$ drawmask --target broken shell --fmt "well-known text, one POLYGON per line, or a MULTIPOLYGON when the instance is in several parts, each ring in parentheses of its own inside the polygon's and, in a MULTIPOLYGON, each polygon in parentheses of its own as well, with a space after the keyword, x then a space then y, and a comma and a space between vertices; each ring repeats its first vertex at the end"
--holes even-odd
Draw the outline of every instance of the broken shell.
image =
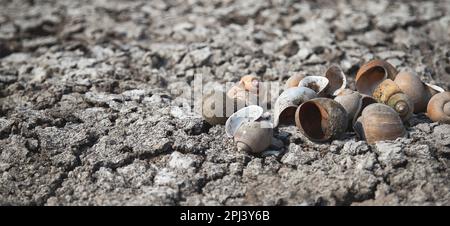
POLYGON ((204 96, 202 106, 202 115, 203 119, 211 125, 224 124, 230 115, 240 108, 245 107, 245 104, 236 99, 231 98, 226 95, 223 91, 217 91, 204 96), (223 106, 221 107, 215 107, 217 106, 223 106))
POLYGON ((371 97, 360 93, 349 90, 345 90, 338 96, 333 99, 342 105, 346 111, 348 116, 348 128, 350 131, 353 127, 353 125, 361 114, 362 110, 367 106, 373 103, 377 103, 377 101, 371 97))
POLYGON ((431 95, 432 96, 434 96, 436 94, 441 93, 446 91, 442 88, 436 85, 431 84, 429 83, 425 83, 426 87, 427 85, 428 91, 431 95))
POLYGON ((363 65, 359 70, 358 70, 355 81, 356 90, 363 94, 371 95, 376 87, 383 81, 388 78, 394 80, 397 73, 397 71, 392 65, 385 61, 379 60, 373 60, 363 65))
POLYGON ((289 124, 294 123, 294 118, 295 112, 298 106, 302 103, 309 100, 317 97, 316 92, 311 89, 304 87, 295 87, 286 89, 283 93, 282 92, 276 101, 274 107, 274 126, 277 127, 280 122, 284 124, 289 124))
POLYGON ((334 138, 338 138, 347 130, 348 117, 345 108, 334 100, 325 98, 317 98, 306 102, 299 106, 295 114, 296 125, 305 136, 314 141, 327 141, 334 138))
POLYGON ((228 137, 233 137, 236 132, 239 128, 244 122, 248 122, 255 121, 261 117, 263 113, 263 108, 259 106, 255 105, 250 105, 239 110, 232 114, 228 119, 225 124, 225 130, 228 137))
POLYGON ((251 75, 246 75, 241 78, 239 84, 242 84, 245 89, 245 90, 250 91, 257 91, 258 89, 259 83, 259 79, 257 76, 251 75))
POLYGON ((345 75, 342 70, 339 66, 333 65, 326 71, 325 76, 329 81, 329 84, 327 90, 327 94, 331 96, 336 96, 346 88, 347 84, 346 76, 345 75))
POLYGON ((304 78, 305 78, 305 76, 301 74, 298 73, 290 77, 289 78, 286 82, 286 90, 287 88, 298 87, 299 82, 304 78))
POLYGON ((427 114, 430 119, 435 122, 439 122, 443 123, 450 124, 450 92, 444 92, 435 95, 431 98, 428 104, 427 109, 427 114))
POLYGON ((381 83, 376 88, 373 93, 373 96, 378 102, 383 103, 393 108, 400 116, 404 121, 408 120, 412 115, 414 108, 414 106, 408 96, 399 88, 395 82, 390 79, 386 79, 381 83))
POLYGON ((304 87, 309 88, 313 90, 317 93, 318 96, 323 96, 326 94, 325 92, 329 84, 329 80, 325 77, 321 76, 307 76, 299 82, 298 87, 304 87))
POLYGON ((366 139, 367 143, 372 144, 378 141, 389 140, 394 140, 399 137, 403 137, 407 135, 406 130, 399 115, 390 107, 384 104, 376 103, 368 106, 363 110, 362 115, 358 119, 354 126, 354 129, 358 136, 363 139, 366 139))
POLYGON ((271 145, 273 136, 273 129, 270 123, 266 121, 254 121, 252 122, 246 122, 241 125, 236 132, 234 136, 234 140, 235 140, 238 151, 243 151, 253 153, 259 153, 263 151, 271 145))
POLYGON ((357 119, 361 116, 363 110, 368 106, 372 104, 377 103, 377 102, 373 97, 363 94, 361 94, 361 99, 359 107, 353 119, 352 124, 353 125, 355 124, 357 119))
POLYGON ((425 112, 428 103, 432 95, 430 91, 427 86, 423 83, 417 75, 410 71, 401 71, 396 77, 394 81, 398 86, 410 99, 414 106, 414 113, 425 112))

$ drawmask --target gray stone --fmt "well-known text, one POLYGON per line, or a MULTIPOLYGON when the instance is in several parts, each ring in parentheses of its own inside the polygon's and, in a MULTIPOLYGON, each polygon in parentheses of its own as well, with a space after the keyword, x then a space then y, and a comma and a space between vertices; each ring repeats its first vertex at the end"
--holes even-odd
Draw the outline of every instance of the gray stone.
POLYGON ((404 165, 407 161, 406 157, 404 153, 404 148, 402 144, 391 142, 377 142, 376 145, 376 151, 378 155, 378 160, 383 164, 386 166, 391 167, 398 167, 404 165))
POLYGON ((189 54, 191 58, 194 65, 198 67, 202 66, 207 63, 209 59, 212 55, 211 51, 209 47, 207 47, 205 48, 197 49, 190 52, 189 54))

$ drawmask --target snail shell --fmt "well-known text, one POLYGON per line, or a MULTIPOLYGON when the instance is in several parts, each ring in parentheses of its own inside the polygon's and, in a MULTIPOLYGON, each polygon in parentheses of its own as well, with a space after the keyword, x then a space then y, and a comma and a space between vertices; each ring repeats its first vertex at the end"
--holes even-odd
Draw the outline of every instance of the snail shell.
POLYGON ((247 92, 242 85, 236 84, 238 85, 235 85, 228 90, 227 95, 229 98, 238 99, 244 101, 246 100, 248 96, 247 92))
POLYGON ((273 136, 273 129, 270 123, 266 121, 255 121, 251 122, 246 122, 241 125, 238 129, 234 135, 234 138, 238 151, 244 151, 252 153, 259 153, 263 151, 271 145, 273 136))
POLYGON ((371 95, 376 87, 383 81, 388 78, 394 80, 397 73, 397 71, 392 65, 385 61, 381 60, 372 60, 365 64, 358 70, 355 81, 356 90, 363 94, 371 95))
POLYGON ((362 115, 358 119, 354 126, 354 130, 360 138, 365 139, 369 144, 373 144, 378 141, 389 140, 394 140, 399 137, 403 137, 407 135, 407 133, 401 119, 395 110, 388 106, 380 103, 376 103, 368 106, 363 110, 362 115))
POLYGON ((230 115, 239 109, 245 107, 245 103, 243 103, 237 99, 230 98, 222 91, 217 91, 204 96, 202 106, 202 115, 203 119, 211 125, 224 124, 230 115))
POLYGON ((414 113, 425 112, 427 107, 428 102, 433 94, 429 87, 421 81, 419 77, 410 71, 401 71, 396 77, 394 81, 398 86, 410 99, 414 106, 414 113))
POLYGON ((347 113, 343 106, 331 99, 325 98, 317 98, 308 101, 299 106, 295 114, 296 125, 305 136, 314 141, 327 141, 334 138, 339 138, 347 129, 348 118, 347 113))
POLYGON ((233 137, 236 132, 239 128, 244 122, 248 122, 255 121, 261 117, 263 113, 263 108, 259 106, 255 105, 250 105, 239 110, 234 113, 226 120, 225 127, 225 131, 228 137, 233 137))
POLYGON ((259 83, 259 79, 257 76, 251 75, 246 75, 241 78, 239 84, 243 85, 244 89, 248 91, 257 91, 258 89, 259 83))
POLYGON ((277 127, 280 122, 284 124, 289 124, 294 123, 294 118, 295 112, 298 106, 302 103, 309 100, 317 97, 316 92, 311 89, 304 87, 295 87, 286 89, 283 93, 282 92, 276 101, 274 107, 274 126, 277 127))
POLYGON ((430 119, 435 122, 439 122, 443 123, 450 124, 450 92, 444 92, 435 95, 431 98, 428 104, 427 109, 427 114, 430 119))
POLYGON ((229 98, 236 99, 243 103, 245 103, 245 105, 258 105, 259 96, 258 93, 251 91, 253 92, 250 92, 245 89, 243 84, 237 84, 230 88, 230 89, 227 93, 227 95, 229 98))
POLYGON ((346 111, 348 116, 348 128, 349 130, 353 128, 353 125, 361 114, 362 110, 367 106, 374 103, 377 103, 377 101, 371 97, 351 90, 345 89, 347 90, 342 91, 340 95, 336 97, 335 98, 334 100, 342 105, 346 111))
POLYGON ((395 82, 390 79, 386 79, 381 83, 379 85, 373 92, 373 96, 378 102, 386 104, 393 108, 400 116, 404 121, 408 120, 412 115, 414 108, 414 106, 407 95, 399 88, 395 82))
POLYGON ((327 88, 329 84, 329 80, 325 77, 321 76, 307 76, 299 82, 298 87, 304 87, 309 88, 313 90, 317 93, 318 96, 324 96, 327 88))
POLYGON ((331 96, 336 96, 346 88, 347 84, 347 80, 345 75, 340 67, 335 65, 332 65, 332 66, 328 68, 325 74, 325 77, 329 80, 329 84, 327 90, 327 94, 331 96))
POLYGON ((305 78, 305 76, 299 73, 298 73, 296 74, 295 74, 288 78, 288 80, 286 82, 286 89, 294 87, 297 87, 300 81, 304 78, 305 78))

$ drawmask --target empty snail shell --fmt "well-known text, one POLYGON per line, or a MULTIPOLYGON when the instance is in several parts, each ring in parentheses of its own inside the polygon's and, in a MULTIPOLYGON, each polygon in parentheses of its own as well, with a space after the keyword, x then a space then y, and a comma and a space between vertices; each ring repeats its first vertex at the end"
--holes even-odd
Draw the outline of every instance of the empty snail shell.
POLYGON ((414 111, 414 106, 407 95, 401 91, 395 82, 390 79, 386 79, 381 83, 379 85, 373 92, 373 96, 378 102, 383 103, 393 108, 400 116, 404 121, 408 120, 412 115, 413 109, 414 111))
POLYGON ((388 106, 380 103, 376 103, 368 106, 363 110, 362 115, 358 119, 354 126, 354 130, 360 138, 365 139, 369 144, 373 144, 378 141, 389 140, 394 140, 399 137, 403 137, 407 135, 407 133, 401 119, 395 110, 388 106))
POLYGON ((372 60, 365 64, 358 70, 355 81, 356 90, 364 94, 368 95, 372 95, 374 90, 380 83, 386 79, 390 79, 394 80, 397 73, 397 71, 392 65, 385 61, 379 60, 372 60))
POLYGON ((257 91, 258 89, 259 83, 259 79, 257 76, 251 75, 246 75, 241 78, 239 84, 242 84, 245 89, 245 90, 250 91, 257 91))
POLYGON ((250 92, 246 90, 245 89, 243 85, 244 84, 237 84, 230 88, 228 92, 227 91, 227 96, 230 98, 239 100, 241 103, 245 103, 245 105, 257 105, 258 101, 258 93, 254 92, 250 92))
POLYGON ((328 68, 325 74, 325 77, 329 80, 329 84, 327 90, 327 94, 331 96, 336 96, 346 88, 347 84, 346 76, 340 67, 335 65, 332 65, 332 66, 328 68))
POLYGON ((245 103, 240 102, 239 100, 228 97, 223 91, 217 91, 204 96, 202 106, 202 113, 203 119, 207 122, 212 125, 225 124, 225 123, 229 116, 239 109, 245 107, 245 103))
POLYGON ((246 122, 241 125, 235 133, 234 138, 238 151, 244 151, 252 153, 259 153, 263 151, 271 145, 273 136, 273 129, 270 123, 266 121, 254 121, 252 122, 246 122))
POLYGON ((322 96, 326 95, 326 90, 329 84, 329 80, 325 77, 321 76, 307 76, 299 82, 298 87, 304 87, 309 88, 313 90, 317 93, 318 96, 322 96))
POLYGON ((304 87, 294 87, 286 89, 283 93, 282 92, 276 101, 274 107, 274 126, 276 127, 279 123, 288 124, 294 123, 294 118, 295 112, 297 108, 300 104, 313 98, 317 97, 316 92, 311 89, 304 87))
POLYGON ((414 106, 414 113, 425 112, 429 101, 432 95, 432 92, 426 84, 421 81, 419 77, 410 71, 402 71, 398 73, 394 81, 398 86, 410 99, 414 106))
POLYGON ((228 137, 233 137, 236 132, 239 128, 244 122, 248 122, 255 121, 261 117, 263 113, 263 108, 259 106, 255 105, 250 105, 239 110, 232 114, 226 121, 225 126, 225 130, 228 137))
POLYGON ((297 87, 300 81, 304 78, 305 78, 305 76, 299 73, 298 73, 296 74, 295 74, 288 78, 288 80, 286 82, 286 89, 288 88, 297 87))
POLYGON ((295 115, 296 126, 298 127, 303 134, 311 140, 320 142, 329 140, 334 138, 338 138, 347 130, 348 117, 345 108, 334 100, 325 98, 317 98, 308 101, 300 105, 297 109, 295 115))
POLYGON ((450 124, 450 92, 442 92, 444 93, 439 93, 433 96, 430 100, 427 107, 427 114, 430 119, 435 122, 439 122, 443 123, 450 124))
POLYGON ((359 106, 357 111, 352 121, 352 125, 354 125, 355 124, 357 119, 361 116, 363 110, 368 106, 372 104, 377 103, 377 101, 372 97, 364 94, 361 94, 361 97, 359 106))
POLYGON ((348 116, 348 129, 352 129, 354 124, 359 116, 360 116, 363 109, 367 106, 374 103, 377 103, 377 101, 371 97, 351 90, 345 89, 347 90, 342 91, 341 94, 333 99, 342 105, 346 111, 348 116))
POLYGON ((239 83, 233 86, 228 90, 227 95, 231 98, 235 98, 243 100, 245 100, 248 95, 248 91, 245 88, 243 83, 239 83))

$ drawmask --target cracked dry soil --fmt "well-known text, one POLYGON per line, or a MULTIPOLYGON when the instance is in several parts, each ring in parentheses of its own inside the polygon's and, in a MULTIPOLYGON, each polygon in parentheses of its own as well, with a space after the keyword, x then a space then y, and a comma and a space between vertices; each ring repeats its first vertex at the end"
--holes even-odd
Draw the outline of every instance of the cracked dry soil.
POLYGON ((387 60, 399 69, 412 68, 425 81, 450 89, 450 1, 258 1, 163 0, 145 1, 0 0, 0 205, 450 205, 449 179, 450 149, 450 125, 433 123, 423 114, 415 115, 408 123, 409 137, 370 146, 350 132, 343 139, 321 144, 311 142, 299 133, 295 126, 280 127, 275 134, 286 144, 279 154, 264 157, 238 152, 226 136, 222 125, 211 127, 198 115, 188 113, 182 106, 184 99, 178 98, 179 90, 191 83, 196 73, 204 73, 204 85, 207 89, 226 82, 236 82, 242 75, 257 74, 262 80, 283 83, 292 73, 301 72, 311 75, 321 75, 330 64, 339 64, 349 77, 351 89, 356 72, 362 63, 374 58, 387 60))

